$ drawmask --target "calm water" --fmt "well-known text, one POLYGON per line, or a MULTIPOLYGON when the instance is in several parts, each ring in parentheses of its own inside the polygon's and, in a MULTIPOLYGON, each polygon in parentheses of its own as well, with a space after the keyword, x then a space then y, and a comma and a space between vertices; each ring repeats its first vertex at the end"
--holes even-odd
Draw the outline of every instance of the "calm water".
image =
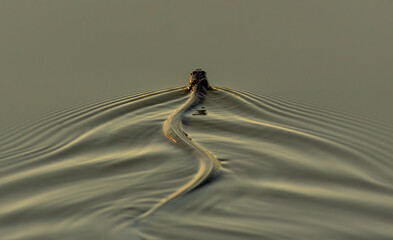
POLYGON ((162 128, 167 117, 187 100, 188 95, 181 87, 103 101, 58 111, 46 116, 3 129, 0 135, 0 239, 384 239, 393 239, 393 173, 392 126, 382 120, 356 116, 287 99, 222 88, 210 91, 205 103, 184 119, 184 128, 191 138, 210 151, 221 161, 223 167, 220 178, 183 197, 170 202, 139 224, 133 224, 133 219, 176 190, 192 178, 198 167, 198 161, 166 138, 162 128))

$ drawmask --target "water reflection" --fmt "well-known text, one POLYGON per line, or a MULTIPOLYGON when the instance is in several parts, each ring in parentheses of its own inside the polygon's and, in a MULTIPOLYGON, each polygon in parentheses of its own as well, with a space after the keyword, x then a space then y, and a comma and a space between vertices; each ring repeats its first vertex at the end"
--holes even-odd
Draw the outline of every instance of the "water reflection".
POLYGON ((181 87, 114 99, 56 112, 51 116, 8 131, 0 139, 1 172, 0 189, 0 238, 5 239, 30 239, 61 238, 84 239, 88 238, 103 239, 145 238, 150 239, 189 239, 191 235, 203 239, 305 239, 309 238, 328 239, 364 239, 390 238, 393 234, 389 224, 393 221, 392 161, 393 153, 388 140, 392 138, 392 127, 377 120, 363 119, 348 114, 306 105, 289 100, 223 88, 210 91, 202 107, 188 114, 184 122, 184 129, 190 137, 214 154, 224 164, 220 178, 166 205, 150 218, 139 225, 131 226, 132 220, 181 187, 193 177, 199 166, 193 156, 175 147, 165 136, 162 127, 167 117, 187 100, 187 93, 181 87))

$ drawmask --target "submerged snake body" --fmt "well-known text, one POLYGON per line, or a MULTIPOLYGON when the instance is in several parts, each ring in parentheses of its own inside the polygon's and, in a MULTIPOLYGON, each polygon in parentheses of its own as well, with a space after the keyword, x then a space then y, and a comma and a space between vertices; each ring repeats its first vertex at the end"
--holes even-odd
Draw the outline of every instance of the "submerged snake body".
POLYGON ((182 187, 158 203, 150 209, 138 217, 137 219, 143 219, 171 200, 190 192, 196 188, 218 176, 220 169, 220 164, 216 157, 201 146, 189 138, 182 129, 182 119, 185 114, 191 111, 201 104, 206 96, 208 90, 211 89, 207 81, 206 74, 203 70, 197 69, 191 73, 190 83, 187 88, 191 94, 187 102, 170 116, 166 121, 164 125, 164 131, 168 138, 183 149, 193 154, 199 160, 199 169, 192 180, 182 187))

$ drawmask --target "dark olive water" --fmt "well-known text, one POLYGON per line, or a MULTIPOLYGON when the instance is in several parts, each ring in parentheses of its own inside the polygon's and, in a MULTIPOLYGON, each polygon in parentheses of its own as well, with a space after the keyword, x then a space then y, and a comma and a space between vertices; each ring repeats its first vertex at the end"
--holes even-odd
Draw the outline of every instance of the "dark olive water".
POLYGON ((168 140, 163 131, 163 124, 170 114, 182 105, 189 97, 182 87, 102 101, 83 106, 59 110, 41 118, 5 128, 0 133, 0 239, 300 239, 393 239, 393 173, 392 126, 381 120, 356 116, 287 99, 222 88, 210 91, 203 105, 184 119, 184 128, 191 138, 214 154, 222 163, 222 171, 219 178, 185 196, 168 203, 139 224, 133 224, 133 220, 189 181, 198 169, 198 160, 168 140))

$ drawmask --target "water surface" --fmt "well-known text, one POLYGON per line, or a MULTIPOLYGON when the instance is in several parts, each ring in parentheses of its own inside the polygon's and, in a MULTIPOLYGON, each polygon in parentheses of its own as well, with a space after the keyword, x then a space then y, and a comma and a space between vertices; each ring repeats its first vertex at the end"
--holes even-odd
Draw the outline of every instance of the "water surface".
POLYGON ((383 120, 358 116, 275 96, 269 96, 226 88, 217 88, 209 93, 204 103, 184 118, 184 129, 192 139, 210 151, 221 161, 223 168, 219 178, 185 196, 168 203, 139 224, 132 224, 135 218, 175 191, 192 178, 198 168, 198 160, 168 140, 163 131, 163 124, 170 114, 182 105, 189 97, 182 87, 131 95, 55 111, 48 115, 5 128, 0 133, 0 239, 300 239, 393 239, 393 173, 392 126, 383 120))

